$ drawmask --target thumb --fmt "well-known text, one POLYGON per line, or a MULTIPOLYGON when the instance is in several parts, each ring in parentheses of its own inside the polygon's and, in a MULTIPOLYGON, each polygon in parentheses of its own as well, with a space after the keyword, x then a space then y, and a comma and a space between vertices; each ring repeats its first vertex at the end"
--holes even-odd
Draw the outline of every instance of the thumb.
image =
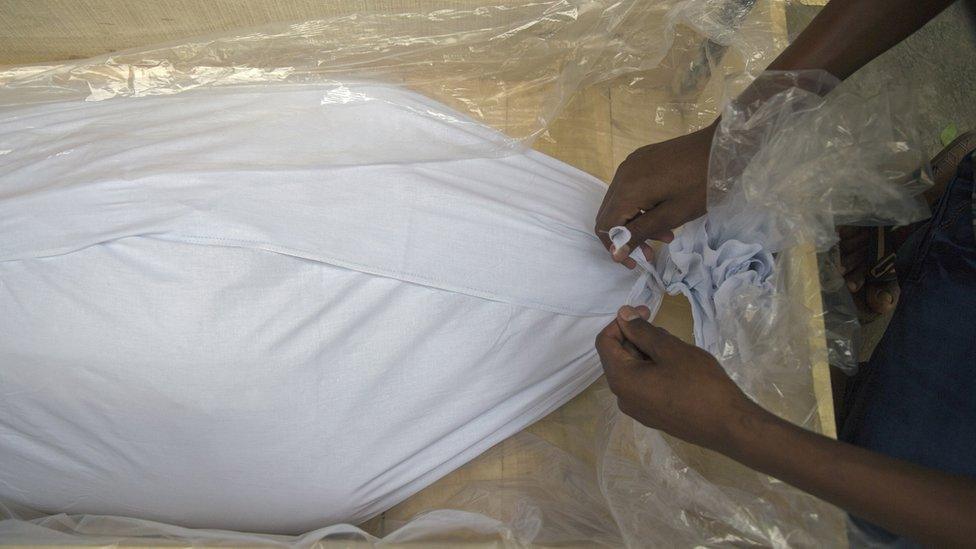
POLYGON ((662 362, 669 349, 673 347, 676 341, 681 341, 663 329, 652 325, 642 316, 635 317, 629 307, 623 307, 618 315, 617 323, 624 339, 632 344, 643 353, 656 362, 662 362))

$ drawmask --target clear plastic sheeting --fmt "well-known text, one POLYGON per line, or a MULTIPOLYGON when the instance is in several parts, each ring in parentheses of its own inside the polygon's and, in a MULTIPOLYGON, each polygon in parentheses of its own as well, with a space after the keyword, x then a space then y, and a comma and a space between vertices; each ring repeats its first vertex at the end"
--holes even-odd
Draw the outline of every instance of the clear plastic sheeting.
POLYGON ((851 294, 843 275, 843 268, 840 261, 839 249, 835 246, 831 250, 817 254, 821 294, 823 302, 823 321, 829 364, 850 375, 855 375, 859 367, 859 358, 863 344, 859 316, 851 294))
MULTIPOLYGON (((544 1, 432 4, 423 10, 369 9, 351 2, 346 16, 288 24, 55 65, 0 70, 0 108, 54 101, 128 101, 216 86, 322 85, 322 103, 384 101, 384 97, 357 95, 355 83, 369 81, 404 87, 441 102, 509 136, 487 148, 440 150, 433 142, 422 148, 443 157, 496 156, 530 145, 608 180, 617 164, 637 146, 686 133, 710 123, 723 109, 722 97, 735 97, 785 45, 785 29, 776 27, 777 0, 544 1)), ((835 546, 845 539, 843 514, 836 508, 713 453, 643 427, 618 412, 612 393, 600 382, 554 416, 494 447, 477 460, 513 455, 518 476, 469 478, 438 501, 401 521, 388 519, 382 528, 333 524, 301 535, 281 536, 193 529, 131 518, 65 514, 49 516, 0 501, 0 540, 7 543, 111 545, 157 543, 309 547, 320 541, 353 544, 484 542, 516 547, 529 543, 627 546, 835 546)), ((812 388, 811 365, 824 361, 823 304, 813 273, 811 241, 820 250, 832 244, 835 224, 909 221, 922 214, 908 197, 919 188, 918 179, 905 178, 923 163, 902 109, 888 94, 825 93, 833 84, 819 75, 801 75, 763 102, 730 105, 713 150, 711 205, 735 232, 741 211, 774 211, 768 246, 777 251, 775 293, 735 295, 732 317, 721 320, 722 363, 762 406, 808 429, 823 430, 812 388)), ((416 160, 417 148, 378 152, 369 161, 416 160)))
MULTIPOLYGON (((342 16, 290 24, 276 24, 242 33, 214 37, 54 65, 12 68, 0 71, 0 106, 75 99, 90 101, 179 93, 200 87, 277 83, 314 83, 323 85, 322 103, 385 100, 356 93, 346 85, 351 81, 369 81, 406 86, 504 132, 511 139, 491 146, 492 150, 453 151, 458 154, 504 154, 509 148, 527 145, 542 133, 581 86, 660 67, 675 59, 690 66, 679 74, 694 76, 680 86, 691 91, 710 74, 710 61, 732 49, 755 72, 775 42, 764 18, 747 17, 770 9, 768 2, 749 0, 658 0, 650 2, 589 0, 499 1, 493 4, 477 1, 423 3, 423 10, 403 11, 382 6, 365 9, 357 3, 347 2, 342 16), (684 42, 679 51, 671 48, 677 39, 684 42)), ((454 124, 469 123, 460 119, 445 121, 454 124)))
POLYGON ((887 91, 837 88, 837 80, 823 71, 768 73, 725 109, 713 146, 709 169, 710 189, 708 209, 711 220, 727 234, 763 234, 765 249, 776 252, 801 242, 810 242, 820 251, 825 251, 837 241, 836 227, 842 225, 903 225, 926 218, 930 211, 919 195, 932 184, 926 160, 912 121, 911 96, 901 84, 892 84, 887 91))
MULTIPOLYGON (((755 237, 768 251, 780 251, 803 243, 812 244, 821 255, 820 268, 829 363, 851 373, 857 370, 859 323, 852 298, 843 280, 837 253, 827 253, 838 240, 836 228, 842 225, 905 225, 928 217, 929 211, 920 193, 931 185, 931 176, 921 138, 917 135, 910 85, 892 83, 879 74, 856 85, 840 83, 824 71, 767 73, 724 110, 712 149, 709 171, 709 216, 712 227, 719 228, 719 239, 755 237)), ((732 332, 738 332, 737 317, 719 325, 732 332)), ((770 332, 759 339, 788 341, 770 332)), ((742 304, 745 310, 759 302, 748 297, 742 304)), ((763 304, 771 310, 792 305, 763 304)))

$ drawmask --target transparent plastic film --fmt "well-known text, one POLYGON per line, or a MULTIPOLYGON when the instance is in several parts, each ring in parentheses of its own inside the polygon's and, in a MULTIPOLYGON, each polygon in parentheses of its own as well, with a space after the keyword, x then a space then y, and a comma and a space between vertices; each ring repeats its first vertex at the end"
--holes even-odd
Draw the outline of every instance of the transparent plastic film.
POLYGON ((904 85, 885 85, 884 80, 871 82, 873 89, 856 89, 841 85, 825 71, 767 73, 725 108, 713 144, 709 170, 709 216, 724 234, 752 233, 763 235, 765 248, 775 252, 800 242, 812 243, 819 251, 824 251, 837 241, 836 227, 843 225, 903 225, 928 217, 928 208, 918 196, 932 183, 926 159, 912 123, 911 93, 904 85))
MULTIPOLYGON (((660 0, 655 2, 574 0, 552 0, 541 2, 502 1, 423 4, 423 8, 400 5, 380 5, 365 10, 353 3, 339 3, 335 17, 292 23, 276 23, 254 29, 57 64, 0 69, 0 107, 58 101, 92 101, 174 94, 221 86, 265 86, 269 84, 313 84, 321 87, 320 103, 366 103, 391 99, 358 92, 356 84, 379 83, 406 88, 454 108, 456 117, 428 111, 421 105, 396 105, 430 115, 436 123, 465 127, 490 126, 500 132, 490 145, 467 149, 440 142, 437 158, 500 155, 530 144, 545 131, 581 87, 638 72, 657 72, 658 85, 687 79, 679 63, 690 63, 687 74, 694 74, 694 85, 679 84, 689 96, 710 77, 710 59, 720 55, 761 62, 773 41, 763 14, 770 10, 768 2, 732 2, 660 0)), ((406 139, 401 151, 379 151, 359 156, 385 162, 418 159, 419 152, 406 139)))
MULTIPOLYGON (((838 241, 837 230, 842 225, 907 225, 930 215, 920 193, 931 185, 931 176, 921 139, 916 132, 911 85, 891 83, 884 75, 872 74, 854 83, 840 83, 827 73, 816 71, 767 73, 753 83, 733 87, 747 90, 726 106, 713 143, 709 172, 709 217, 719 239, 737 238, 761 242, 767 250, 775 252, 805 244, 819 253, 819 269, 823 303, 816 306, 822 316, 830 363, 852 374, 857 368, 859 325, 853 301, 842 277, 838 254, 830 248, 838 241)), ((780 332, 789 327, 790 309, 801 305, 778 294, 753 301, 744 296, 735 316, 719 324, 731 334, 738 334, 741 325, 755 323, 748 318, 765 318, 768 333, 749 336, 748 341, 789 342, 795 340, 780 332)), ((740 356, 742 369, 751 360, 774 360, 740 356)), ((749 345, 728 345, 728 349, 742 349, 749 345)), ((770 352, 787 351, 773 347, 770 352)), ((730 335, 727 341, 742 336, 730 335)))

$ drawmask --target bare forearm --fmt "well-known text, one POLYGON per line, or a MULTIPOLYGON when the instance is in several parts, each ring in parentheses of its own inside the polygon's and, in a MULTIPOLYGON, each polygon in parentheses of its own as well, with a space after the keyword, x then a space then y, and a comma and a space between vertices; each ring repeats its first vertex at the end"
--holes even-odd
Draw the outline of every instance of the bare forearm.
MULTIPOLYGON (((909 36, 950 5, 953 0, 831 0, 809 24, 790 46, 785 50, 768 66, 768 70, 778 71, 823 70, 842 80, 848 77, 873 59, 909 36)), ((758 80, 743 91, 737 100, 741 103, 761 101, 783 91, 783 83, 758 80)), ((716 131, 720 121, 716 121, 699 131, 710 140, 716 131)))
POLYGON ((789 47, 769 65, 769 70, 823 69, 841 79, 846 78, 873 59, 906 38, 951 4, 953 0, 831 0, 789 47))
POLYGON ((941 545, 966 545, 976 538, 976 483, 973 479, 942 473, 824 437, 797 427, 764 411, 743 415, 735 424, 733 441, 725 451, 729 456, 750 467, 780 479, 900 535, 926 543, 941 545))

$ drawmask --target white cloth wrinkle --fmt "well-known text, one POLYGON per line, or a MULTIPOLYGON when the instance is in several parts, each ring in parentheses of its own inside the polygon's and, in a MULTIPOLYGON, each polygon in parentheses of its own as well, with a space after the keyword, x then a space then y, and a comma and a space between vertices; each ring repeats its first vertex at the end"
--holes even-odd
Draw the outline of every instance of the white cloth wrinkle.
POLYGON ((505 136, 425 97, 396 87, 361 84, 347 86, 352 92, 377 100, 345 104, 321 104, 321 86, 286 86, 269 93, 261 89, 201 90, 170 96, 65 106, 60 104, 35 106, 8 114, 0 129, 0 149, 10 149, 0 173, 0 261, 64 254, 114 239, 145 235, 197 243, 262 249, 484 298, 574 315, 606 315, 625 300, 632 276, 615 269, 589 227, 607 186, 584 172, 535 151, 492 157, 505 142, 505 136), (605 284, 579 284, 591 277, 605 278, 605 284), (557 272, 560 264, 574 265, 575 272, 557 272))
MULTIPOLYGON (((773 292, 773 256, 760 245, 731 238, 718 242, 710 234, 707 215, 687 223, 677 231, 674 240, 657 251, 653 263, 646 260, 640 247, 629 255, 648 276, 645 280, 651 287, 651 295, 659 295, 664 292, 673 295, 682 294, 687 298, 692 309, 695 344, 718 357, 721 349, 720 318, 735 313, 733 298, 741 292, 743 287, 755 288, 764 293, 773 292)), ((611 228, 608 234, 615 247, 619 247, 628 243, 632 236, 627 227, 619 226, 611 228)), ((650 306, 655 315, 660 301, 650 306)), ((746 240, 759 240, 761 235, 756 234, 746 240)), ((628 303, 635 305, 640 303, 640 299, 633 299, 628 303)))

